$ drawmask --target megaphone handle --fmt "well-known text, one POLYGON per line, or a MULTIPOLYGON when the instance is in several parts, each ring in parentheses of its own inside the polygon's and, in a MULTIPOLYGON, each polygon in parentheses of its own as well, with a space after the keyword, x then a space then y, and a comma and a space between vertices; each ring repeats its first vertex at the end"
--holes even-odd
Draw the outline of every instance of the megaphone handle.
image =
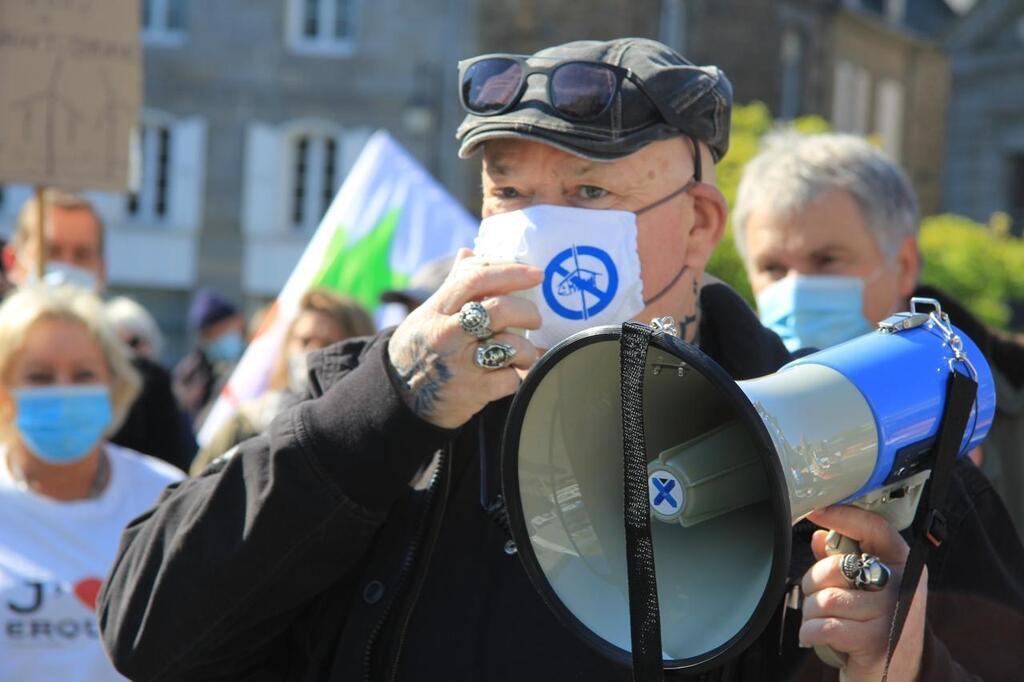
MULTIPOLYGON (((831 529, 826 537, 825 548, 826 554, 830 556, 835 555, 858 554, 862 553, 858 542, 831 529)), ((845 667, 847 660, 847 655, 828 646, 815 646, 815 653, 823 663, 837 669, 845 667)))

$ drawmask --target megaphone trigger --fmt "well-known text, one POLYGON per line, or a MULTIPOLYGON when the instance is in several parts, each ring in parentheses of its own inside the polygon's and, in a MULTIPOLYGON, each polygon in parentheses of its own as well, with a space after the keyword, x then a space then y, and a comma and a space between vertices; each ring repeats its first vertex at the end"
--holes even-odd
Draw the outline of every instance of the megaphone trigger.
POLYGON ((830 530, 826 537, 825 546, 826 554, 830 556, 845 554, 858 554, 862 552, 858 542, 834 530, 830 530))

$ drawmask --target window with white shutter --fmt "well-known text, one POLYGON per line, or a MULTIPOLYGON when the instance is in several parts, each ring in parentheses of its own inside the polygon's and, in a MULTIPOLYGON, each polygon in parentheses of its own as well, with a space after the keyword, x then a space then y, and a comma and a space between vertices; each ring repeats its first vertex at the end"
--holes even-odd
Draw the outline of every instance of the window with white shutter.
POLYGON ((147 112, 138 128, 137 137, 140 164, 138 186, 125 194, 119 210, 110 207, 108 212, 117 213, 113 220, 148 227, 194 231, 201 227, 205 172, 205 121, 198 117, 175 118, 158 112, 147 112))
POLYGON ((330 133, 295 133, 290 140, 290 173, 288 205, 289 227, 294 230, 307 231, 314 229, 328 208, 340 183, 338 170, 340 149, 338 136, 330 133))
POLYGON ((139 137, 141 153, 141 181, 138 190, 129 192, 126 199, 126 213, 134 221, 155 224, 163 223, 169 214, 168 200, 170 184, 171 143, 172 127, 166 123, 144 123, 139 130, 139 137))
POLYGON ((286 122, 277 126, 262 123, 251 123, 246 134, 241 215, 243 232, 249 235, 293 235, 300 237, 314 230, 321 221, 370 134, 369 128, 345 129, 330 121, 319 119, 304 119, 286 122))
POLYGON ((867 69, 845 60, 841 60, 836 64, 833 85, 833 99, 832 122, 836 131, 860 134, 868 133, 871 86, 871 77, 867 69))
POLYGON ((895 161, 900 161, 903 141, 904 95, 904 85, 898 81, 893 79, 883 79, 879 82, 876 97, 875 127, 881 138, 883 150, 895 161))

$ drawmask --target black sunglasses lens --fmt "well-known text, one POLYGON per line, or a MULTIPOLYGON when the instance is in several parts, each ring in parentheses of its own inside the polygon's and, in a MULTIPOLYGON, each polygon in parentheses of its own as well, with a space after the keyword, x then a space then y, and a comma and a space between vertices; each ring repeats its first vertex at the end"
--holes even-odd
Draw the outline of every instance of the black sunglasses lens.
POLYGON ((516 96, 522 83, 523 66, 512 60, 501 58, 479 60, 466 69, 461 86, 463 103, 470 112, 485 114, 500 111, 509 105, 516 96))
POLYGON ((551 76, 550 90, 552 99, 551 105, 565 117, 580 120, 590 120, 600 115, 610 104, 616 92, 617 80, 616 74, 610 69, 592 64, 570 63, 558 67, 551 76))

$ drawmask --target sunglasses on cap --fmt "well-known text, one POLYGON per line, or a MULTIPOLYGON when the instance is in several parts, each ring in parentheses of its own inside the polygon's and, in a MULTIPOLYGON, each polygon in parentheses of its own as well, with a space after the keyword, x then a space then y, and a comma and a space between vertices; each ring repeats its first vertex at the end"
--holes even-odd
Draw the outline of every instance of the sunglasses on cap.
POLYGON ((531 66, 526 61, 545 59, 522 55, 492 54, 461 61, 459 65, 461 104, 466 111, 477 116, 496 116, 511 110, 518 104, 526 89, 528 79, 531 75, 540 74, 547 76, 547 100, 560 117, 571 122, 584 122, 593 120, 608 110, 626 79, 631 81, 665 118, 665 113, 647 91, 641 79, 628 69, 603 62, 587 60, 567 60, 546 66, 531 66))

